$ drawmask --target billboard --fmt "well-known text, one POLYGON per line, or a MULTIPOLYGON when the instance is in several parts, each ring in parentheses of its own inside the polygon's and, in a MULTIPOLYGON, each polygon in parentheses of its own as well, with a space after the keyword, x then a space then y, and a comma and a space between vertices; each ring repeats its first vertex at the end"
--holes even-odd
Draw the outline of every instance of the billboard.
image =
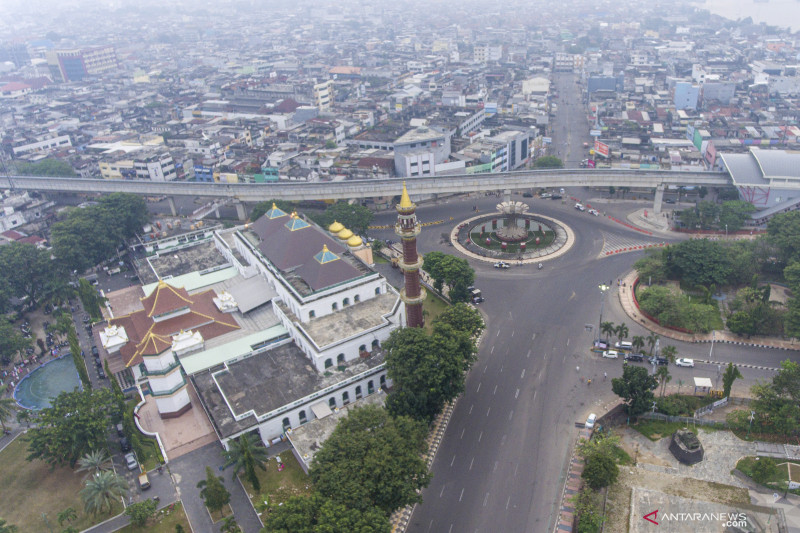
POLYGON ((595 140, 594 147, 594 152, 597 154, 607 158, 609 157, 609 149, 608 145, 597 140, 595 140))
POLYGON ((593 129, 591 130, 590 131, 590 136, 597 137, 601 136, 601 131, 597 129, 593 129))

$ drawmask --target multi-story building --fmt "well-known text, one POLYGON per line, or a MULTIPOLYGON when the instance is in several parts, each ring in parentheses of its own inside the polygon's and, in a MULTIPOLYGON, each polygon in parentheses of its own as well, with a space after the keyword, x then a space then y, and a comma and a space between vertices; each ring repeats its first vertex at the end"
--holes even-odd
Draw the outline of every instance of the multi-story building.
POLYGON ((11 43, 0 46, 0 63, 8 61, 13 63, 15 67, 20 68, 31 63, 30 56, 26 45, 21 43, 15 44, 9 44, 11 43))
POLYGON ((690 82, 684 82, 676 82, 674 86, 674 95, 673 102, 677 110, 690 109, 697 109, 700 90, 699 86, 692 85, 690 82))
POLYGON ((12 147, 13 154, 17 156, 30 153, 40 152, 66 148, 72 146, 71 140, 69 135, 62 135, 53 137, 47 136, 38 137, 34 140, 28 140, 19 142, 12 147))
POLYGON ((47 62, 53 80, 57 82, 69 82, 80 81, 86 77, 99 75, 118 68, 118 64, 115 50, 113 46, 96 47, 77 49, 55 50, 47 52, 47 62))
POLYGON ((169 152, 152 154, 140 156, 134 159, 134 168, 137 179, 142 179, 154 181, 171 181, 176 179, 177 175, 174 160, 169 152))
POLYGON ((419 127, 409 131, 394 141, 393 146, 395 154, 395 171, 398 176, 416 177, 435 174, 435 164, 444 163, 450 155, 450 132, 442 132, 432 127, 419 127))
POLYGON ((319 110, 321 112, 326 112, 331 110, 333 106, 335 96, 334 91, 334 83, 332 79, 321 83, 314 84, 312 91, 312 95, 314 104, 319 110))

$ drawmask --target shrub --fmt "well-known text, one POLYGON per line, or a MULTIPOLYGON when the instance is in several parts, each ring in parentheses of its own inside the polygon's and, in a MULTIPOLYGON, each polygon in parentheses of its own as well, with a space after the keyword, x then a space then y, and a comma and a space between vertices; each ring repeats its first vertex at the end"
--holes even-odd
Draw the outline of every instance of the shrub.
POLYGON ((587 459, 582 475, 588 486, 594 489, 605 487, 615 482, 619 473, 619 468, 613 458, 603 454, 592 454, 587 459))

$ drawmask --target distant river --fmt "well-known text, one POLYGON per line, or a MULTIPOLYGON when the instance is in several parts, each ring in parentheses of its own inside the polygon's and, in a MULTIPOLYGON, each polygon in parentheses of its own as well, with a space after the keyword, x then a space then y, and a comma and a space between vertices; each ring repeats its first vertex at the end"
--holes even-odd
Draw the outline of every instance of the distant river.
POLYGON ((800 31, 800 0, 770 0, 766 2, 757 2, 753 0, 706 0, 694 5, 726 18, 734 20, 752 17, 753 21, 783 28, 790 27, 792 31, 800 31))

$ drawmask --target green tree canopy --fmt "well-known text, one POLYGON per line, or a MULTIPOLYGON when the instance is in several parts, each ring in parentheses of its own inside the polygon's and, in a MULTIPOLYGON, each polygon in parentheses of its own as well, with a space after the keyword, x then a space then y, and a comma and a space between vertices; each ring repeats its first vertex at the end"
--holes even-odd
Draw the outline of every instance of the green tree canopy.
POLYGON ((555 156, 544 156, 539 158, 534 161, 534 168, 540 169, 559 168, 563 168, 563 161, 559 158, 555 156))
POLYGON ((737 366, 734 366, 732 362, 729 362, 723 375, 723 397, 729 397, 732 387, 733 382, 737 379, 742 379, 743 377, 737 366))
POLYGON ((351 509, 336 501, 325 497, 315 492, 309 497, 293 497, 280 506, 271 508, 265 522, 265 527, 261 533, 337 533, 343 531, 365 533, 390 533, 391 525, 386 515, 380 509, 373 507, 362 510, 351 509))
POLYGON ((800 430, 800 364, 785 359, 781 364, 781 368, 771 381, 758 383, 751 388, 754 398, 751 405, 761 423, 784 435, 790 435, 800 430))
POLYGON ((224 452, 226 461, 224 466, 227 467, 233 465, 234 467, 232 475, 234 479, 240 472, 244 471, 245 478, 251 485, 257 494, 261 491, 260 483, 256 472, 256 468, 266 471, 266 463, 269 455, 266 449, 260 445, 258 435, 254 433, 248 433, 232 441, 230 445, 230 449, 224 452))
POLYGON ((756 210, 755 206, 748 202, 737 200, 724 202, 720 208, 719 219, 719 229, 724 229, 727 224, 727 232, 733 232, 737 231, 743 227, 745 221, 749 219, 749 215, 756 210))
POLYGON ((599 489, 607 486, 615 482, 619 473, 619 469, 614 458, 599 454, 595 454, 587 458, 581 476, 586 482, 588 486, 594 489, 599 489))
POLYGON ((157 502, 149 498, 140 502, 134 503, 128 506, 125 510, 124 514, 130 517, 131 523, 139 527, 144 527, 149 519, 155 515, 157 508, 157 502))
POLYGON ((206 479, 199 481, 196 487, 201 488, 200 495, 209 511, 214 512, 220 511, 224 506, 230 502, 230 494, 224 485, 222 476, 215 476, 210 467, 206 466, 206 479))
POLYGON ((0 247, 0 276, 5 280, 3 285, 7 286, 12 295, 22 298, 28 298, 29 304, 34 306, 38 304, 47 284, 56 276, 62 275, 62 269, 51 258, 51 252, 27 243, 13 243, 0 247))
POLYGON ((441 293, 443 286, 447 285, 450 290, 449 296, 452 302, 467 302, 470 296, 467 288, 474 283, 475 272, 466 260, 455 256, 438 252, 432 252, 424 255, 423 268, 434 280, 434 289, 441 293))
POLYGON ((470 306, 464 303, 456 303, 448 308, 435 319, 434 323, 442 323, 447 324, 460 331, 464 331, 471 336, 476 336, 483 330, 485 326, 483 318, 477 310, 470 306))
POLYGON ((354 233, 364 235, 367 231, 369 225, 372 221, 374 217, 374 213, 369 209, 357 203, 351 204, 344 202, 338 202, 328 207, 324 213, 313 216, 314 221, 326 228, 335 221, 339 222, 354 233))
POLYGON ((315 457, 310 473, 316 489, 321 495, 356 511, 365 511, 377 507, 387 516, 400 507, 421 501, 420 490, 428 485, 430 477, 426 465, 421 456, 425 449, 426 425, 403 416, 391 417, 385 409, 373 405, 353 409, 345 419, 341 420, 315 457))
POLYGON ((789 211, 791 212, 777 214, 768 221, 767 226, 767 238, 769 242, 777 247, 784 262, 788 264, 793 261, 800 261, 800 211, 789 211))
POLYGON ((86 485, 80 492, 87 513, 98 514, 109 511, 113 507, 114 503, 119 501, 128 491, 128 487, 127 482, 112 471, 102 471, 93 476, 86 481, 86 485))
POLYGON ((679 279, 691 285, 701 285, 708 286, 712 284, 719 286, 728 284, 732 269, 726 253, 723 247, 719 242, 706 239, 696 239, 681 242, 666 248, 666 267, 671 279, 679 279))
POLYGON ((625 365, 622 378, 612 378, 612 389, 614 393, 621 397, 624 401, 627 414, 633 417, 640 415, 650 409, 655 398, 653 391, 658 387, 658 380, 653 376, 649 375, 646 368, 630 365, 625 365))
POLYGON ((24 337, 18 328, 14 327, 4 316, 0 316, 0 361, 5 365, 12 361, 14 355, 20 351, 33 345, 32 340, 24 337))
POLYGON ((74 468, 78 460, 84 455, 93 451, 106 448, 109 416, 113 403, 112 393, 109 389, 102 388, 95 390, 76 390, 72 392, 64 392, 54 399, 51 407, 41 410, 38 417, 38 426, 30 429, 26 437, 29 443, 29 450, 28 460, 40 459, 54 466, 66 464, 74 468))
POLYGON ((438 414, 446 403, 459 395, 464 389, 466 372, 474 361, 476 351, 473 339, 467 332, 457 330, 445 323, 436 323, 433 333, 429 335, 421 328, 406 328, 394 330, 383 346, 387 351, 386 366, 389 377, 393 380, 396 392, 387 399, 387 407, 393 415, 407 415, 418 420, 429 422, 438 414))
POLYGON ((75 177, 76 173, 72 167, 67 161, 51 158, 47 158, 34 163, 24 162, 15 162, 18 175, 35 176, 60 177, 75 177))
POLYGON ((637 271, 640 279, 642 283, 659 283, 667 278, 667 272, 663 253, 663 249, 655 248, 648 249, 646 256, 638 260, 634 263, 634 267, 637 271))

